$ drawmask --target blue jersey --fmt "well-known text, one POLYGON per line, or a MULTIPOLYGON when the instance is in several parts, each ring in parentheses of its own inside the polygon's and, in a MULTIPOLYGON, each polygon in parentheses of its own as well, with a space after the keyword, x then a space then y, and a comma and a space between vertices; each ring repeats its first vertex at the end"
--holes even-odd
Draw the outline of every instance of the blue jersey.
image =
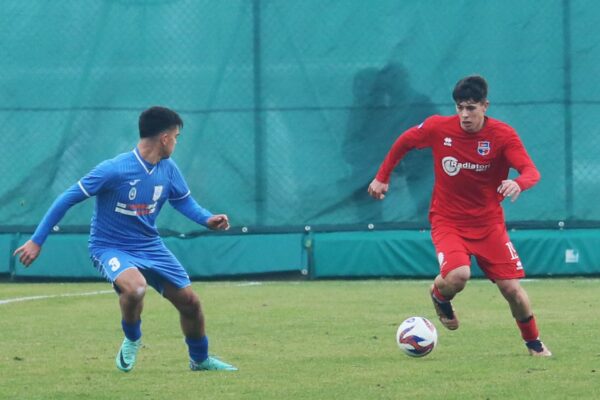
POLYGON ((165 201, 169 200, 170 204, 184 215, 198 223, 206 226, 208 218, 213 214, 203 208, 191 197, 189 188, 174 161, 168 157, 153 165, 143 160, 136 147, 133 151, 119 155, 113 159, 102 162, 79 181, 57 198, 46 214, 31 239, 41 246, 46 239, 53 226, 57 224, 71 206, 92 196, 97 197, 91 225, 90 248, 110 248, 126 250, 145 250, 162 244, 156 225, 156 219, 165 201))
POLYGON ((190 195, 190 190, 174 161, 169 158, 162 160, 154 166, 141 158, 136 147, 133 151, 119 155, 113 159, 102 162, 78 182, 80 189, 87 197, 96 196, 96 202, 90 230, 90 246, 95 247, 141 248, 161 243, 156 224, 156 218, 166 200, 180 200, 190 195))

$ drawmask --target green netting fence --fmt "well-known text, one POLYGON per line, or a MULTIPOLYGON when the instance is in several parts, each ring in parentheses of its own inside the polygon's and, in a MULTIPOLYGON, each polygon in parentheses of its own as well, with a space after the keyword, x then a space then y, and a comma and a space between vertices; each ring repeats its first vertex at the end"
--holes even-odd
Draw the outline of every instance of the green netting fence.
MULTIPOLYGON (((102 160, 132 149, 137 140, 137 117, 148 105, 166 105, 180 112, 186 123, 175 156, 197 200, 211 211, 228 213, 236 230, 244 227, 257 232, 298 232, 308 225, 314 229, 343 230, 365 227, 421 227, 427 224, 425 212, 431 189, 431 159, 427 151, 412 153, 397 169, 388 198, 382 204, 368 199, 366 188, 396 135, 433 113, 452 114, 451 90, 458 79, 473 72, 484 75, 490 83, 490 114, 516 127, 543 176, 540 184, 505 209, 510 223, 534 228, 551 227, 563 220, 567 227, 599 227, 600 161, 600 93, 597 89, 600 60, 600 3, 590 0, 393 1, 183 0, 82 0, 30 1, 6 0, 0 12, 0 122, 1 126, 0 221, 1 232, 29 232, 34 228, 54 198, 102 160)), ((60 224, 63 231, 85 231, 90 221, 92 200, 75 207, 60 224)), ((167 207, 159 223, 165 233, 194 233, 198 228, 167 207)))

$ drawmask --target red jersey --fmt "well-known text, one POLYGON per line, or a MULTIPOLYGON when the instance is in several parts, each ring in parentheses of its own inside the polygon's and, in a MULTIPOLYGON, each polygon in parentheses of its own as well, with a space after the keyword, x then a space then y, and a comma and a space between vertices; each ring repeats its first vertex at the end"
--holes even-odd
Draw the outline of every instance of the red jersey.
POLYGON ((475 133, 469 133, 461 129, 459 115, 447 117, 437 115, 428 118, 420 125, 407 130, 398 138, 384 160, 375 178, 384 183, 388 183, 393 169, 409 150, 432 147, 435 180, 430 209, 430 219, 431 223, 444 222, 460 227, 480 226, 504 222, 504 214, 500 204, 504 197, 496 191, 503 180, 507 179, 510 167, 516 169, 520 175, 515 180, 523 191, 531 187, 540 179, 540 174, 525 149, 515 130, 507 124, 486 116, 483 128, 475 133))

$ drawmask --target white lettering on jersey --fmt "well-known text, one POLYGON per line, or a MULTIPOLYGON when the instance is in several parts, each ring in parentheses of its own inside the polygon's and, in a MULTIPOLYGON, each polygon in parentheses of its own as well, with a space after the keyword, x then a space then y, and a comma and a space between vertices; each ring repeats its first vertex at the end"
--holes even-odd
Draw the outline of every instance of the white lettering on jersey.
POLYGON ((115 212, 125 215, 132 216, 141 216, 155 213, 157 204, 156 202, 151 204, 132 204, 128 205, 123 203, 117 202, 115 212))
POLYGON ((460 163, 456 158, 451 156, 447 156, 442 159, 442 166, 444 171, 450 176, 454 176, 458 174, 461 169, 473 170, 476 172, 484 172, 490 168, 490 164, 477 164, 469 162, 460 163))

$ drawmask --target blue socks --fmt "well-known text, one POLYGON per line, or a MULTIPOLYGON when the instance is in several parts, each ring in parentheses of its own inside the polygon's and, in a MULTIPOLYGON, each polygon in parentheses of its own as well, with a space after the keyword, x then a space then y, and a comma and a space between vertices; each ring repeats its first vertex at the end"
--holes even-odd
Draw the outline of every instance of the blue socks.
POLYGON ((199 339, 185 338, 185 341, 188 346, 188 348, 190 359, 197 363, 200 363, 204 361, 208 358, 208 340, 207 335, 199 339))
MULTIPOLYGON (((199 339, 187 338, 184 338, 188 348, 190 359, 198 363, 205 361, 208 357, 208 337, 205 336, 199 339)), ((142 335, 141 330, 141 320, 137 321, 136 323, 130 324, 122 320, 122 328, 126 338, 132 341, 136 341, 140 339, 142 335)))
POLYGON ((141 332, 141 319, 136 322, 132 324, 130 324, 122 320, 122 328, 126 338, 132 341, 136 341, 141 338, 142 333, 141 332))

